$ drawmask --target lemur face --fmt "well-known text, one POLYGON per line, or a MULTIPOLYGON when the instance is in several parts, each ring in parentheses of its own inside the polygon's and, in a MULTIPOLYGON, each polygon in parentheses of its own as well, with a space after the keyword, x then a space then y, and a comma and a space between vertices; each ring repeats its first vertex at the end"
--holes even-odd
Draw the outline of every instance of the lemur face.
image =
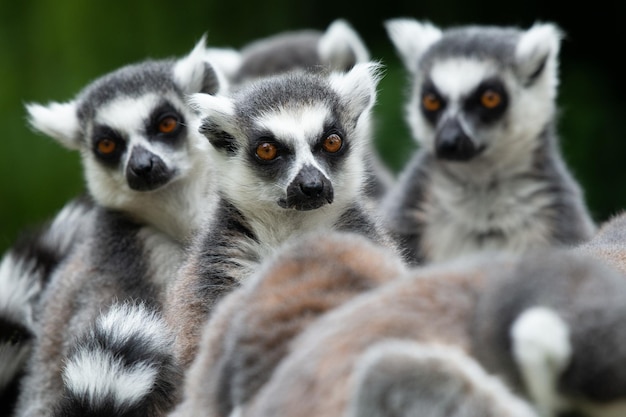
POLYGON ((387 29, 407 68, 413 76, 413 87, 407 107, 407 117, 415 138, 439 159, 455 161, 467 161, 488 153, 495 154, 498 150, 521 146, 536 139, 554 115, 554 99, 556 92, 556 56, 559 45, 559 32, 553 25, 538 25, 526 31, 508 28, 486 27, 464 27, 442 31, 432 26, 409 19, 397 19, 387 22, 387 29))
POLYGON ((213 145, 217 160, 221 161, 223 192, 240 205, 302 211, 315 210, 330 204, 354 199, 362 186, 364 149, 368 140, 367 123, 368 111, 372 104, 375 79, 372 64, 362 64, 346 74, 323 75, 299 72, 268 78, 252 83, 231 97, 215 97, 197 94, 193 99, 194 105, 206 116, 200 130, 213 145))
POLYGON ((180 59, 150 60, 122 67, 93 81, 72 101, 64 103, 52 103, 46 106, 32 104, 27 107, 31 124, 35 129, 48 134, 68 148, 80 151, 89 191, 97 202, 106 207, 124 210, 134 209, 150 200, 145 196, 165 190, 174 182, 191 176, 198 165, 205 164, 206 148, 205 141, 197 132, 198 114, 187 105, 186 98, 188 94, 202 92, 212 94, 225 85, 204 57, 205 47, 203 38, 190 54, 180 59))
POLYGON ((156 191, 186 175, 192 167, 193 133, 187 126, 188 120, 193 120, 194 114, 185 104, 182 97, 173 93, 165 94, 148 93, 138 97, 121 97, 92 110, 91 117, 84 120, 85 139, 82 153, 88 182, 96 194, 147 192, 156 191))

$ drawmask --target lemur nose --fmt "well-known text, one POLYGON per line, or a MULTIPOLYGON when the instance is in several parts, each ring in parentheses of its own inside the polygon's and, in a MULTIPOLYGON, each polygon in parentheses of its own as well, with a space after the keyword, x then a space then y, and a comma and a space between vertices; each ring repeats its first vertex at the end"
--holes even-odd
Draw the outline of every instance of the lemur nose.
POLYGON ((322 194, 324 190, 324 185, 320 178, 316 178, 309 181, 300 183, 300 188, 303 194, 310 197, 318 197, 322 194))

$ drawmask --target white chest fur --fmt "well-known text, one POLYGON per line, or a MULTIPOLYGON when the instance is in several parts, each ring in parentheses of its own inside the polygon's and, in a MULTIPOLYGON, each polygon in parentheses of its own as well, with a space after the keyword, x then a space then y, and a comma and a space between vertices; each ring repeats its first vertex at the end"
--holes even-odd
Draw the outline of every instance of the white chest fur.
POLYGON ((499 250, 520 251, 538 245, 546 245, 550 240, 551 226, 548 211, 554 197, 547 190, 547 183, 523 177, 510 178, 505 180, 479 184, 458 183, 439 173, 433 173, 432 184, 427 191, 420 216, 424 216, 425 225, 422 242, 422 249, 430 260, 439 261, 482 250, 499 250))

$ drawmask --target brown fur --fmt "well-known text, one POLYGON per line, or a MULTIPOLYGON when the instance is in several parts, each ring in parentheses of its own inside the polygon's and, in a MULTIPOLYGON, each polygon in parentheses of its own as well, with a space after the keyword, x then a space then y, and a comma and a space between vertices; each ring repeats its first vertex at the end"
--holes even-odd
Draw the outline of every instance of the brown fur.
POLYGON ((598 231, 592 239, 584 244, 580 245, 577 250, 609 264, 616 268, 621 272, 626 274, 626 211, 613 217, 601 225, 598 231))
POLYGON ((288 243, 263 265, 256 276, 224 299, 206 328, 198 357, 190 369, 186 386, 186 398, 174 415, 178 417, 197 415, 199 409, 211 416, 226 416, 236 406, 249 400, 271 376, 276 365, 289 353, 291 340, 319 316, 352 298, 392 280, 406 272, 399 255, 356 234, 328 232, 323 234, 314 234, 288 243))

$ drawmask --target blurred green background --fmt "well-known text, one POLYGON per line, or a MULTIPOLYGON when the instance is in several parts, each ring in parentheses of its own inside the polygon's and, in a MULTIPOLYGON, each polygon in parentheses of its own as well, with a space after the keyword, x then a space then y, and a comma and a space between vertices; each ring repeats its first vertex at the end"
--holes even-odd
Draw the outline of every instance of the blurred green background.
POLYGON ((205 32, 211 46, 239 47, 250 41, 286 30, 309 28, 323 29, 338 16, 347 19, 363 37, 373 56, 386 64, 386 74, 380 85, 377 111, 376 144, 385 160, 395 172, 401 169, 415 147, 407 132, 402 115, 406 76, 387 37, 382 24, 385 19, 407 16, 430 21, 442 27, 467 23, 528 26, 537 21, 553 21, 567 33, 561 51, 560 122, 561 146, 567 162, 585 190, 587 201, 596 220, 601 221, 626 207, 626 193, 618 187, 626 181, 624 119, 626 104, 622 60, 625 36, 621 25, 626 17, 626 2, 600 3, 582 8, 569 4, 567 11, 561 2, 533 1, 506 2, 494 1, 409 1, 359 2, 334 0, 298 1, 279 0, 251 1, 177 0, 101 1, 33 0, 26 2, 3 1, 0 16, 0 125, 4 127, 0 158, 0 250, 5 250, 14 240, 19 230, 52 216, 65 202, 83 189, 82 169, 77 154, 63 149, 50 139, 30 132, 25 122, 24 103, 31 102, 66 101, 92 80, 123 65, 150 57, 159 58, 186 54, 205 32))

